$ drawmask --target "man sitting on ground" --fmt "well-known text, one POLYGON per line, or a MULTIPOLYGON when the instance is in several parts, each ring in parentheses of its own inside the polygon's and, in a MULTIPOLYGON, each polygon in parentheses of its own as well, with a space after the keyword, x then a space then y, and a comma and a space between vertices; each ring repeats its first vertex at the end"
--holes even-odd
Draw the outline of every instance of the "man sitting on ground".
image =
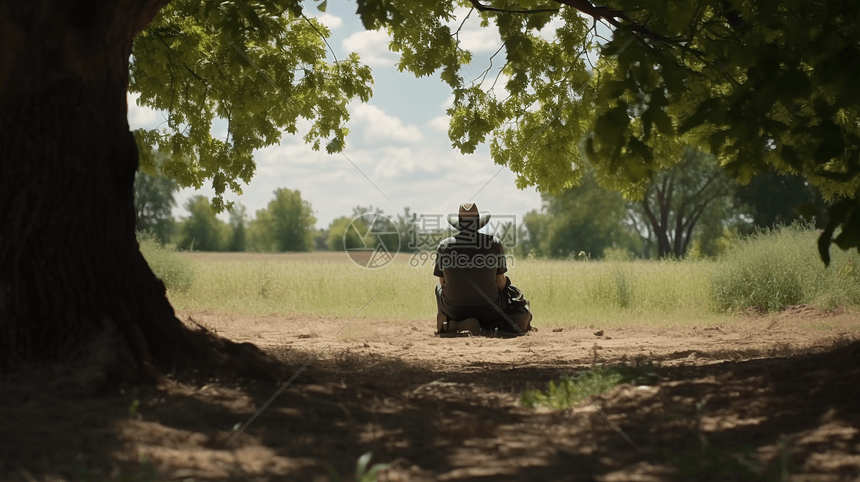
MULTIPOLYGON (((435 291, 438 309, 437 320, 437 330, 439 334, 466 331, 478 336, 482 329, 500 328, 515 331, 504 314, 508 307, 508 298, 504 290, 511 284, 506 275, 507 269, 503 244, 496 237, 478 232, 490 219, 489 212, 479 212, 475 203, 460 204, 458 217, 449 216, 448 221, 458 232, 455 236, 447 238, 438 245, 434 275, 440 279, 435 291)), ((517 318, 515 322, 522 333, 529 330, 530 315, 527 320, 517 318)))

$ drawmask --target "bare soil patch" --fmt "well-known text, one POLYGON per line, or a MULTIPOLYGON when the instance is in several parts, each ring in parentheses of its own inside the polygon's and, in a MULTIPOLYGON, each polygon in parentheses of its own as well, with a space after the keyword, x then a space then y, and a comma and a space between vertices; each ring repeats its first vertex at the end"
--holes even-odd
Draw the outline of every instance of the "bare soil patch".
POLYGON ((63 379, 63 366, 23 366, 0 377, 0 480, 112 480, 141 475, 142 457, 156 470, 159 480, 329 480, 329 468, 351 481, 357 458, 370 450, 374 461, 391 464, 378 480, 779 480, 784 469, 792 480, 857 480, 860 468, 860 320, 855 314, 841 312, 815 313, 798 309, 773 316, 752 317, 705 328, 643 328, 565 327, 561 332, 535 322, 540 331, 521 338, 439 338, 432 334, 436 322, 355 319, 326 346, 347 320, 295 314, 240 315, 203 311, 178 313, 183 322, 201 325, 237 341, 251 341, 297 369, 319 355, 227 448, 236 426, 247 422, 286 382, 248 380, 205 368, 168 374, 155 386, 126 387, 98 398, 80 396, 63 379), (595 364, 654 364, 661 380, 654 386, 622 385, 566 411, 521 407, 519 397, 524 390, 546 387, 546 382, 590 368, 595 364), (605 419, 595 406, 635 443, 635 448, 605 419))

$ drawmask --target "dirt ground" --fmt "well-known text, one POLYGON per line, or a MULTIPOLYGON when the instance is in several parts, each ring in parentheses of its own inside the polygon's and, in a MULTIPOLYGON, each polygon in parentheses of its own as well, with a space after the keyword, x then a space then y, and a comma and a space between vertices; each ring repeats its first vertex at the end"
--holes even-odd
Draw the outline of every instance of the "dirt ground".
POLYGON ((531 480, 573 481, 730 480, 860 481, 860 341, 860 316, 796 306, 778 315, 746 317, 709 327, 603 329, 599 327, 551 327, 535 323, 539 330, 521 338, 437 337, 431 322, 356 319, 343 328, 347 320, 300 315, 246 316, 203 311, 177 313, 185 323, 204 326, 234 340, 253 342, 297 370, 311 361, 281 393, 286 381, 254 381, 203 368, 168 374, 155 386, 123 387, 101 397, 83 397, 62 381, 63 366, 26 366, 0 376, 0 480, 286 480, 309 481, 354 480, 358 457, 372 451, 372 461, 390 464, 378 477, 378 481, 531 480), (519 403, 521 393, 596 365, 653 365, 661 379, 652 386, 623 385, 570 409, 526 408, 519 403), (237 430, 265 407, 242 432, 237 430))

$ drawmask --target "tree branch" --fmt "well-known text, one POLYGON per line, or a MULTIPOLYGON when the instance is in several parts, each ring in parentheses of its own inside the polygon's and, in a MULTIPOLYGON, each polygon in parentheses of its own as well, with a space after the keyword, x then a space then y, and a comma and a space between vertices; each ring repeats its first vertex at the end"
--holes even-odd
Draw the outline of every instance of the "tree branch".
MULTIPOLYGON (((184 62, 180 61, 183 68, 187 71, 195 78, 204 84, 208 86, 208 81, 204 78, 199 75, 190 68, 184 62)), ((171 55, 174 59, 177 57, 173 49, 161 36, 158 32, 153 32, 154 36, 167 48, 171 55)))
POLYGON ((316 31, 316 32, 326 45, 329 51, 332 55, 335 62, 335 64, 339 70, 338 60, 336 54, 328 42, 327 39, 306 15, 303 13, 301 16, 312 29, 316 31))
POLYGON ((560 8, 528 9, 504 9, 488 6, 483 4, 478 0, 470 0, 475 9, 482 12, 487 11, 503 13, 516 13, 525 14, 548 13, 553 13, 558 12, 560 8))
POLYGON ((604 7, 597 7, 593 5, 587 0, 552 0, 559 3, 564 4, 596 19, 602 19, 617 28, 625 27, 643 36, 663 42, 674 43, 679 43, 686 42, 690 39, 684 38, 673 38, 664 36, 656 33, 639 23, 633 20, 625 12, 604 7))

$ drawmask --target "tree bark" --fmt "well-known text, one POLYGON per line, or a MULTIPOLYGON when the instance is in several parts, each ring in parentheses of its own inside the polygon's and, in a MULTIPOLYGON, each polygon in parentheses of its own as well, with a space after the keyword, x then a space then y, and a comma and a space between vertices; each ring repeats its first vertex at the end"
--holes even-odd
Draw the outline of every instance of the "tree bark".
MULTIPOLYGON (((155 365, 170 366, 207 353, 205 335, 186 328, 176 317, 166 297, 164 284, 154 276, 139 250, 135 236, 133 185, 138 160, 135 141, 127 123, 127 87, 132 39, 153 17, 166 0, 68 2, 61 0, 0 1, 0 241, 0 359, 7 362, 34 360, 79 360, 83 382, 97 389, 114 380, 140 381, 155 376, 155 365)), ((241 352, 244 347, 224 341, 227 351, 241 352)))
MULTIPOLYGON (((657 239, 658 253, 658 258, 664 258, 671 252, 671 245, 666 232, 666 227, 658 220, 650 207, 647 193, 645 197, 641 202, 644 211, 652 227, 652 229, 657 239)), ((661 219, 668 214, 668 210, 663 202, 663 198, 658 194, 658 206, 660 210, 661 219)))

